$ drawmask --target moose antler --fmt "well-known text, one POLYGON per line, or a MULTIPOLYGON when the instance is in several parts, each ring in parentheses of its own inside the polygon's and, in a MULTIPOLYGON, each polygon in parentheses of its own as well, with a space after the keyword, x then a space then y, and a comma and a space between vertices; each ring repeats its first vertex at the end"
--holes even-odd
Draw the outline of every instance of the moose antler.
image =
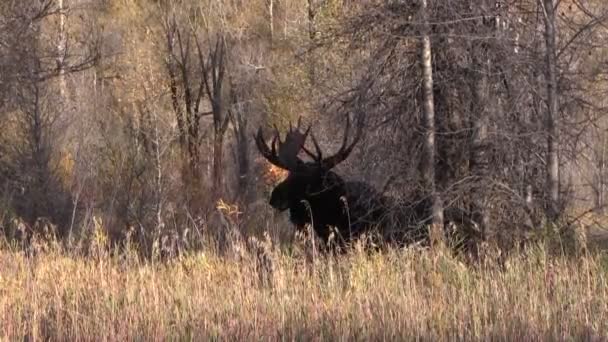
POLYGON ((301 161, 297 156, 297 155, 304 145, 311 128, 310 125, 305 132, 301 132, 301 118, 300 116, 296 128, 294 129, 291 123, 284 141, 281 141, 279 132, 276 126, 274 128, 274 134, 270 148, 267 144, 264 138, 261 127, 259 128, 255 138, 258 149, 263 156, 271 163, 281 168, 291 171, 295 171, 298 165, 301 165, 301 161))
POLYGON ((342 144, 339 150, 333 155, 327 158, 323 158, 322 152, 316 139, 313 133, 310 134, 315 148, 316 154, 309 151, 306 147, 302 146, 302 149, 318 164, 323 168, 327 170, 331 169, 341 162, 345 160, 352 151, 354 147, 362 137, 363 125, 363 121, 361 117, 358 118, 355 136, 351 143, 348 145, 350 126, 350 116, 346 115, 346 122, 342 144))

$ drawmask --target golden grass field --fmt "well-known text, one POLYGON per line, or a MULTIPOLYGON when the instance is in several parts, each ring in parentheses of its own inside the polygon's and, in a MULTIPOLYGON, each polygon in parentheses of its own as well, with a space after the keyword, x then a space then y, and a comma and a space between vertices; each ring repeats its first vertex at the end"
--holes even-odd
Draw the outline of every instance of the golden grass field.
POLYGON ((238 257, 220 257, 215 253, 193 253, 165 262, 141 261, 131 252, 116 256, 100 253, 95 256, 76 256, 55 247, 29 258, 21 252, 6 250, 0 252, 0 335, 3 340, 198 340, 219 339, 242 340, 504 340, 515 341, 538 340, 608 340, 608 259, 599 253, 570 257, 550 255, 545 247, 534 247, 526 252, 514 253, 501 267, 493 262, 474 266, 466 265, 444 251, 394 250, 381 253, 353 252, 340 258, 320 257, 312 261, 275 251, 269 253, 272 267, 261 267, 255 257, 244 252, 238 257))

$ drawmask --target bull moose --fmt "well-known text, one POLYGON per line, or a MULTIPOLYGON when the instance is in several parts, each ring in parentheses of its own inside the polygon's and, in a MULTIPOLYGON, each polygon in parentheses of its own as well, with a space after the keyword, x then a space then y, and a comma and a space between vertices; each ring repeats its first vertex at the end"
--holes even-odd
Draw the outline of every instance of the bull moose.
POLYGON ((428 235, 425 227, 431 216, 430 201, 424 199, 406 203, 384 195, 367 183, 359 181, 346 181, 332 170, 347 158, 362 137, 363 125, 361 118, 357 121, 354 137, 350 140, 351 121, 347 115, 341 147, 335 154, 325 157, 309 125, 307 129, 303 131, 300 118, 295 129, 291 123, 283 141, 278 130, 274 127, 274 134, 269 147, 260 127, 255 138, 256 145, 262 156, 274 165, 288 171, 287 177, 273 189, 269 203, 275 209, 281 211, 289 210, 290 220, 300 232, 309 223, 316 234, 326 245, 343 246, 360 237, 364 233, 402 244, 420 241, 427 241, 428 235), (309 135, 313 143, 314 153, 305 145, 309 135), (306 161, 299 157, 301 151, 312 160, 306 161))

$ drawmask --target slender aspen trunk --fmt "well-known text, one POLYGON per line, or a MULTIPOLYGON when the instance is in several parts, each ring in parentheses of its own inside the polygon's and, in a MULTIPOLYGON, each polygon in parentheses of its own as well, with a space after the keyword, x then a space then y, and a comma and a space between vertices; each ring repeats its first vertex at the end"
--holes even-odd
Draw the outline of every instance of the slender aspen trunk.
POLYGON ((542 4, 544 13, 545 27, 546 59, 545 71, 547 98, 547 111, 545 123, 545 127, 547 136, 546 178, 547 206, 547 217, 552 221, 556 221, 559 216, 559 173, 558 150, 559 134, 557 126, 558 114, 557 69, 555 19, 555 5, 553 0, 543 0, 542 4))
POLYGON ((67 42, 66 24, 65 7, 64 0, 58 0, 59 20, 59 34, 57 46, 57 56, 58 56, 56 61, 58 69, 59 77, 59 82, 60 100, 62 104, 65 100, 66 87, 65 74, 65 57, 67 42))
POLYGON ((423 119, 425 127, 425 140, 424 147, 425 153, 422 170, 425 187, 431 197, 432 205, 432 224, 430 229, 431 241, 434 244, 442 240, 443 216, 443 209, 440 195, 436 189, 435 176, 435 115, 433 91, 432 53, 430 35, 430 26, 428 23, 427 0, 422 0, 422 7, 423 29, 421 41, 421 56, 423 96, 423 119))
POLYGON ((270 39, 270 43, 271 47, 273 45, 274 35, 274 0, 268 0, 269 23, 270 39))

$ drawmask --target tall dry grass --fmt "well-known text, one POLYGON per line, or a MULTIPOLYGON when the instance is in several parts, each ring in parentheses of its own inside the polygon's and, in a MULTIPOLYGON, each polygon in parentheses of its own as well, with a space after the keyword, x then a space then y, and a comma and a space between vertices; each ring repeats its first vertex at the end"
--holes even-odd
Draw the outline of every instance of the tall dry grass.
POLYGON ((115 256, 101 253, 97 256, 81 257, 54 248, 33 257, 26 257, 20 251, 0 251, 0 337, 9 340, 35 339, 73 340, 204 340, 208 339, 255 340, 265 339, 298 340, 440 339, 557 340, 608 339, 608 290, 606 278, 606 262, 599 253, 576 258, 550 256, 542 247, 511 256, 503 266, 485 265, 467 266, 448 254, 441 252, 395 250, 374 254, 355 252, 339 258, 325 257, 312 262, 278 252, 271 252, 272 267, 258 264, 259 259, 244 252, 241 257, 220 257, 213 253, 196 253, 165 262, 141 262, 134 254, 126 253, 115 256))

